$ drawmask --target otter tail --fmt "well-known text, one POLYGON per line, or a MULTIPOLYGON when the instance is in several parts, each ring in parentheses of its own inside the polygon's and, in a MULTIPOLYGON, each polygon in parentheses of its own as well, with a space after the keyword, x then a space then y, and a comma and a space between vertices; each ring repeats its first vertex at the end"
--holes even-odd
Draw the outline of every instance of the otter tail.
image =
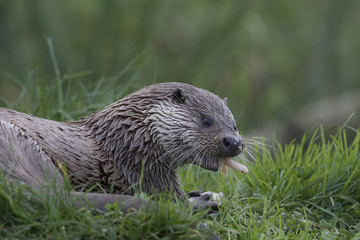
POLYGON ((43 150, 36 141, 27 134, 24 130, 11 123, 0 120, 0 168, 6 178, 19 180, 27 185, 38 189, 42 187, 44 183, 52 180, 56 180, 56 185, 59 186, 63 183, 63 178, 56 167, 55 167, 50 158, 43 150))

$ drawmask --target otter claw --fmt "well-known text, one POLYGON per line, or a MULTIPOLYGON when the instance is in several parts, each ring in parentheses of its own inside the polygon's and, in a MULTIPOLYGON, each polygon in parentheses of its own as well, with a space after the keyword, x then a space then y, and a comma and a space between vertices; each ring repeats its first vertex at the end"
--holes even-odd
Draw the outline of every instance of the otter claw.
MULTIPOLYGON (((209 214, 218 212, 219 208, 221 207, 221 203, 220 200, 222 199, 214 199, 213 195, 216 195, 216 193, 210 192, 201 193, 201 191, 197 190, 187 193, 189 197, 188 201, 192 204, 193 204, 193 209, 194 211, 203 210, 208 210, 209 212, 208 211, 209 214)), ((222 194, 223 195, 221 192, 220 195, 222 194)))

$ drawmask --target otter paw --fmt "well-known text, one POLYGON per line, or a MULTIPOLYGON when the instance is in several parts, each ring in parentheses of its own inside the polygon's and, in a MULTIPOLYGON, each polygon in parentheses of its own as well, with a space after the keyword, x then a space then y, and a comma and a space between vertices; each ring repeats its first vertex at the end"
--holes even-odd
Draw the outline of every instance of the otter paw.
POLYGON ((194 211, 203 210, 208 210, 209 214, 218 212, 218 211, 221 206, 221 201, 224 197, 223 193, 219 193, 219 194, 211 192, 207 192, 201 193, 201 191, 197 190, 187 193, 187 194, 189 198, 188 201, 192 204, 193 208, 194 211))

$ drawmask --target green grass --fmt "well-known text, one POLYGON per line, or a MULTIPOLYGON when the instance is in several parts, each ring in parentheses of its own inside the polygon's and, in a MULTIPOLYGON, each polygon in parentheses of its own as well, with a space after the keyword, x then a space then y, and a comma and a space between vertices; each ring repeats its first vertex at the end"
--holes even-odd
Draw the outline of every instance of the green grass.
POLYGON ((212 174, 204 171, 194 178, 196 171, 188 173, 184 169, 179 173, 185 183, 185 189, 189 190, 201 186, 204 190, 223 191, 227 197, 222 210, 212 223, 218 227, 223 236, 231 236, 231 239, 273 239, 355 239, 360 238, 359 224, 360 216, 360 207, 359 203, 360 195, 360 150, 360 136, 358 132, 355 138, 349 141, 345 130, 340 130, 329 140, 325 140, 325 132, 321 130, 309 138, 305 136, 300 144, 290 144, 285 146, 277 145, 276 149, 264 148, 262 156, 257 156, 259 163, 251 167, 250 174, 246 175, 231 172, 230 177, 225 177, 220 174, 212 174))
MULTIPOLYGON (((162 210, 158 212, 146 209, 125 214, 118 211, 116 206, 109 206, 110 212, 102 214, 98 214, 86 208, 78 209, 72 200, 67 198, 65 193, 69 189, 61 189, 52 194, 47 191, 35 192, 20 184, 7 182, 2 176, 0 180, 0 239, 147 239, 200 239, 210 233, 195 227, 200 221, 204 222, 224 239, 360 239, 360 169, 360 150, 360 135, 358 130, 347 128, 341 128, 331 135, 320 128, 318 132, 309 136, 304 136, 299 144, 292 143, 285 146, 277 142, 275 147, 269 147, 265 144, 261 144, 258 150, 263 154, 255 153, 256 164, 250 166, 250 174, 240 174, 230 170, 228 177, 191 166, 182 167, 178 172, 185 191, 200 189, 206 191, 224 192, 226 198, 220 213, 206 217, 201 213, 191 215, 190 210, 181 205, 165 200, 161 201, 162 210), (350 131, 356 131, 355 137, 351 138, 346 135, 350 131)), ((102 107, 119 98, 132 86, 131 81, 119 88, 117 81, 123 76, 124 72, 112 78, 103 78, 94 85, 87 84, 88 72, 76 74, 67 74, 57 77, 52 85, 44 85, 30 74, 25 75, 25 79, 20 81, 7 73, 2 73, 20 86, 21 94, 18 102, 11 103, 2 98, 2 105, 32 113, 39 116, 60 120, 72 120, 102 107), (60 95, 62 103, 58 104, 60 95)))
MULTIPOLYGON (((46 191, 38 192, 33 192, 25 186, 12 183, 7 183, 2 176, 0 183, 0 201, 1 205, 0 212, 0 239, 27 239, 31 238, 38 239, 117 239, 196 239, 205 234, 200 232, 195 227, 201 219, 201 215, 192 216, 189 214, 187 217, 177 209, 182 206, 178 204, 170 204, 166 201, 162 202, 163 207, 160 211, 148 210, 145 209, 125 214, 120 212, 116 206, 109 206, 110 211, 106 213, 98 213, 87 208, 78 209, 74 203, 76 200, 70 199, 64 194, 63 190, 57 190, 54 194, 50 194, 46 191)), ((183 212, 189 213, 185 208, 183 212)))

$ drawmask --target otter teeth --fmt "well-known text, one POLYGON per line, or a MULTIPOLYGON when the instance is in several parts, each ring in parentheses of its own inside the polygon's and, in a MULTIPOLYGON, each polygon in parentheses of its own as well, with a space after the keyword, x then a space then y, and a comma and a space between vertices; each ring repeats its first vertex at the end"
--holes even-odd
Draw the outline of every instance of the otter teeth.
POLYGON ((221 168, 222 168, 221 170, 222 174, 226 175, 228 174, 227 167, 229 167, 237 171, 244 173, 248 173, 249 171, 247 167, 229 158, 226 158, 224 164, 221 168))

